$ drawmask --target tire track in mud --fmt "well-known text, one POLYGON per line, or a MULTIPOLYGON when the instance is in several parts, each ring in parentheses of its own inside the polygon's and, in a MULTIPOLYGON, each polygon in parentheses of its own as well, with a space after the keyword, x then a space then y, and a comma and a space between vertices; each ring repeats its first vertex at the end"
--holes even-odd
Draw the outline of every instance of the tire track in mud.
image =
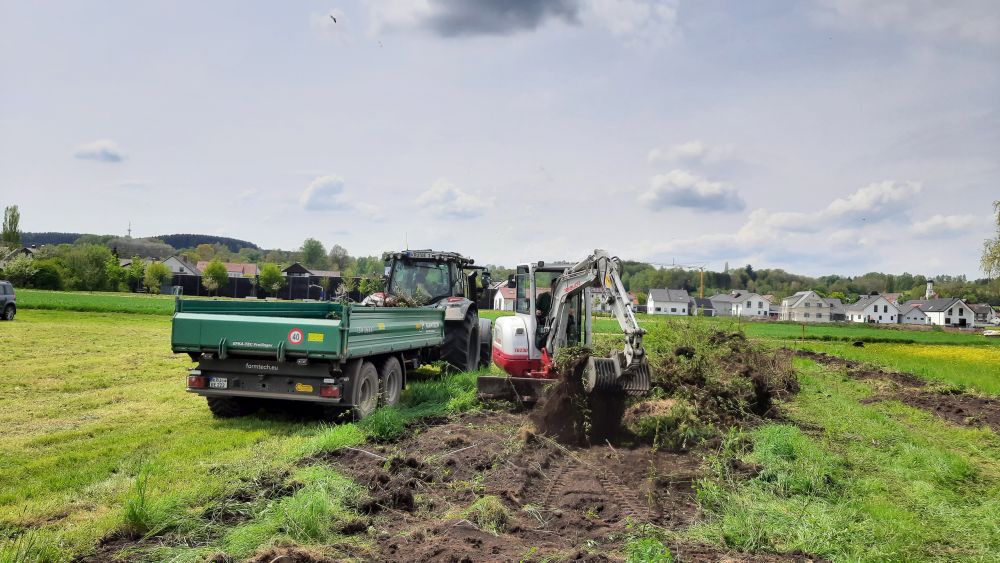
POLYGON ((580 487, 579 481, 566 482, 568 474, 572 471, 585 474, 598 484, 606 497, 615 501, 625 516, 629 516, 643 522, 654 522, 660 519, 660 512, 656 507, 652 507, 642 501, 633 489, 629 488, 615 476, 605 470, 598 468, 571 455, 564 455, 562 460, 555 466, 550 484, 542 499, 543 505, 549 509, 558 509, 556 498, 590 493, 594 492, 580 487))

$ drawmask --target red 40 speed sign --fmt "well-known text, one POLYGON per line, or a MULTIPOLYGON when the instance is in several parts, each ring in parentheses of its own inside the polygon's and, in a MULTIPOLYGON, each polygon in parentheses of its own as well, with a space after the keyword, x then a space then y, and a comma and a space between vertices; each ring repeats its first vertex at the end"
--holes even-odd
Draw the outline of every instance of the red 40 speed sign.
POLYGON ((293 345, 297 345, 301 344, 304 340, 304 334, 302 330, 298 328, 294 328, 289 331, 287 339, 293 345))

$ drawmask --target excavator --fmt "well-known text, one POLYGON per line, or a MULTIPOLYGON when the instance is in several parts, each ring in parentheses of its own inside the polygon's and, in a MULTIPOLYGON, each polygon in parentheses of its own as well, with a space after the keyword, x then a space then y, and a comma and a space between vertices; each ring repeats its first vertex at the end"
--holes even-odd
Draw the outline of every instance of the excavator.
POLYGON ((644 330, 639 326, 620 276, 622 268, 620 259, 598 249, 577 264, 536 262, 519 265, 506 284, 515 290, 514 316, 499 317, 494 323, 492 353, 494 363, 506 372, 508 376, 480 376, 476 382, 480 399, 502 399, 533 403, 541 397, 545 387, 560 377, 553 361, 559 350, 567 347, 592 346, 593 337, 592 314, 595 305, 612 311, 624 335, 624 347, 611 352, 608 358, 590 356, 584 372, 583 385, 586 393, 623 393, 630 396, 641 396, 650 389, 650 371, 643 343, 644 330))

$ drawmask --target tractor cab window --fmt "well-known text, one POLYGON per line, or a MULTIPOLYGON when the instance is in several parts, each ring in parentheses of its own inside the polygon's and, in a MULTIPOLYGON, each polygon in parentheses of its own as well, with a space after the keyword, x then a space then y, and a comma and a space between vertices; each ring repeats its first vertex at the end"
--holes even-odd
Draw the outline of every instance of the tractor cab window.
POLYGON ((408 296, 428 303, 432 303, 451 295, 451 278, 448 263, 417 261, 398 261, 394 267, 388 290, 392 294, 408 296))
POLYGON ((462 269, 454 265, 450 266, 452 270, 451 279, 455 281, 455 290, 454 295, 465 296, 471 299, 471 295, 467 294, 466 289, 466 277, 462 269))

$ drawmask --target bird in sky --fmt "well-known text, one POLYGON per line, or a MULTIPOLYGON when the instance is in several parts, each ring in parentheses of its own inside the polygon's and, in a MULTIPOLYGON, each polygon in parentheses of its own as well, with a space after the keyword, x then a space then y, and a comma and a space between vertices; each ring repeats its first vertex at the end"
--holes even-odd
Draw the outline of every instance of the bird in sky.
POLYGON ((330 18, 335 22, 333 23, 337 23, 337 19, 336 18, 333 14, 330 14, 330 18))

